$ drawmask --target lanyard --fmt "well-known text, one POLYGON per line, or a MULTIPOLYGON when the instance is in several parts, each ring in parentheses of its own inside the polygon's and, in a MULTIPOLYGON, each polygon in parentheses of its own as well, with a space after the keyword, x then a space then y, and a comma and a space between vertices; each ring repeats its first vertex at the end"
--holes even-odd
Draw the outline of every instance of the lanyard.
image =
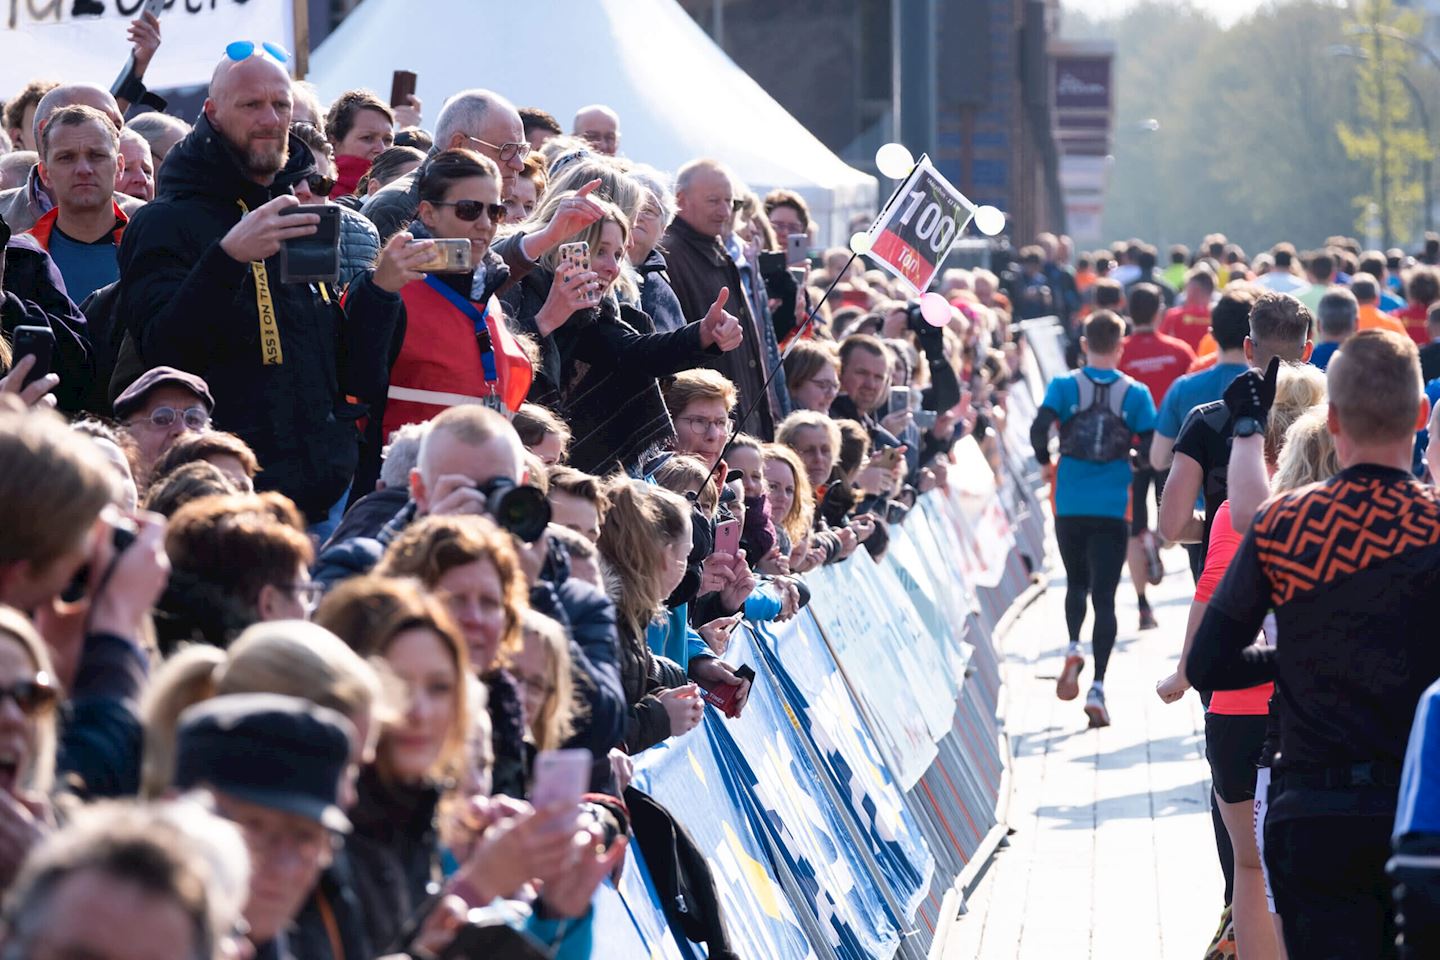
MULTIPOLYGON (((268 281, 268 275, 263 261, 251 261, 250 266, 254 280, 259 323, 263 365, 283 365, 283 354, 274 305, 268 281)), ((249 209, 243 200, 236 199, 237 204, 241 209, 243 214, 249 214, 249 209)))
POLYGON ((459 294, 433 274, 427 274, 423 281, 443 296, 472 322, 476 339, 480 349, 485 379, 491 390, 492 395, 498 392, 498 375, 491 336, 487 323, 488 313, 488 304, 484 311, 478 310, 473 302, 459 294))

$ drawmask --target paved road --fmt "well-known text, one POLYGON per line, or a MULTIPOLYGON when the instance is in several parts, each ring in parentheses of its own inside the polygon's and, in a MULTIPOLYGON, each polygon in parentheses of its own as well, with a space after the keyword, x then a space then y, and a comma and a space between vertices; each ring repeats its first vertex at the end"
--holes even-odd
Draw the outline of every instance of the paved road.
POLYGON ((980 882, 946 944, 945 960, 1030 960, 1198 958, 1212 937, 1222 905, 1222 879, 1216 859, 1208 804, 1209 778, 1204 753, 1202 708, 1193 691, 1178 703, 1166 706, 1154 695, 1154 682, 1174 669, 1193 587, 1182 550, 1166 550, 1167 577, 1149 592, 1161 627, 1139 634, 1134 592, 1126 577, 1116 598, 1121 631, 1105 684, 1113 725, 1106 730, 1089 731, 1081 708, 1091 677, 1089 661, 1081 680, 1082 699, 1062 704, 1053 694, 1065 647, 1063 569, 1057 564, 1050 588, 1021 618, 1006 641, 1009 729, 1014 756, 1012 801, 1007 819, 1015 831, 980 882))

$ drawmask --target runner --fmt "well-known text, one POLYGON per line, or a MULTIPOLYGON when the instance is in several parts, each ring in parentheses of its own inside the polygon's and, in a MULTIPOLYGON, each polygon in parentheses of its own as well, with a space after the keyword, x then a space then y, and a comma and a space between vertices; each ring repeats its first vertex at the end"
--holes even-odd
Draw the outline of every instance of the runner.
POLYGON ((1407 737, 1420 694, 1440 673, 1440 650, 1433 638, 1440 613, 1440 495, 1409 475, 1414 431, 1424 418, 1417 353, 1412 339, 1386 331, 1365 331, 1348 341, 1328 367, 1329 419, 1343 471, 1329 481, 1270 500, 1256 518, 1200 624, 1187 666, 1188 680, 1199 689, 1239 689, 1274 680, 1280 705, 1280 748, 1273 773, 1265 835, 1265 853, 1288 954, 1293 957, 1396 957, 1395 916, 1385 872, 1407 737), (1250 646, 1273 607, 1278 637, 1275 647, 1250 646))
POLYGON ((1095 658, 1095 675, 1084 708, 1092 728, 1111 724, 1102 686, 1118 630, 1113 602, 1127 550, 1132 437, 1138 435, 1142 459, 1147 452, 1155 422, 1155 408, 1148 388, 1117 370, 1124 350, 1122 321, 1111 311, 1099 311, 1086 322, 1080 346, 1088 361, 1084 367, 1051 381, 1030 434, 1036 458, 1049 471, 1055 503, 1056 535, 1067 578, 1065 609, 1069 641, 1063 670, 1057 684, 1057 697, 1068 702, 1078 697, 1078 677, 1085 664, 1079 637, 1086 613, 1087 598, 1095 613, 1091 647, 1095 658), (1050 468, 1049 440, 1051 427, 1059 422, 1061 460, 1050 468))
MULTIPOLYGON (((1194 353, 1184 341, 1155 331, 1155 320, 1161 305, 1161 292, 1152 285, 1142 283, 1130 288, 1129 299, 1133 332, 1125 341, 1120 371, 1146 386, 1156 403, 1163 406, 1163 399, 1173 382, 1185 373, 1194 359, 1194 353)), ((1152 629, 1158 626, 1145 594, 1147 584, 1158 584, 1163 574, 1158 542, 1149 524, 1150 488, 1154 486, 1157 510, 1165 476, 1143 458, 1135 466, 1132 483, 1131 519, 1128 564, 1137 597, 1140 630, 1152 629)))

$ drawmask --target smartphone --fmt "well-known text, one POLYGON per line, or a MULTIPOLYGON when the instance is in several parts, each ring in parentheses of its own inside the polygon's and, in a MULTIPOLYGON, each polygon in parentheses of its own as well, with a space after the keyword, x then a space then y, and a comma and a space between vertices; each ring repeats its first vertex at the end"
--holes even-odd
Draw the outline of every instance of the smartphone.
POLYGON ((714 541, 715 539, 714 553, 721 553, 735 556, 740 547, 741 527, 739 520, 731 519, 716 524, 714 541))
POLYGON ((315 234, 283 241, 281 249, 280 278, 282 283, 296 283, 337 282, 339 277, 339 233, 340 207, 329 204, 300 204, 283 210, 282 215, 314 214, 320 218, 315 234))
POLYGON ((27 355, 34 355, 35 363, 25 377, 22 386, 27 386, 51 372, 55 342, 54 332, 48 327, 32 326, 19 326, 14 329, 12 366, 27 355))
POLYGON ((409 98, 416 90, 417 76, 414 72, 405 70, 395 70, 392 74, 392 85, 390 103, 391 107, 410 107, 409 98))
POLYGON ((872 455, 872 464, 887 469, 892 469, 904 459, 904 447, 884 447, 872 455))
POLYGON ((808 237, 802 233, 789 234, 786 243, 786 261, 788 266, 800 266, 808 257, 808 237))
MULTIPOLYGON (((122 90, 129 85, 136 69, 133 50, 127 60, 126 64, 112 86, 111 91, 113 95, 122 90)), ((159 18, 165 5, 166 0, 145 0, 141 9, 137 10, 133 16, 137 19, 141 18, 148 13, 159 18)))
POLYGON ((905 387, 890 387, 887 408, 889 414, 910 410, 911 392, 909 386, 905 387))
POLYGON ((915 424, 922 430, 928 430, 934 427, 938 418, 938 412, 931 410, 916 410, 913 415, 915 424))
POLYGON ((533 778, 529 800, 536 809, 562 804, 578 804, 589 783, 592 763, 592 753, 587 749, 541 750, 536 756, 533 768, 533 778))
MULTIPOLYGON (((560 266, 558 273, 563 274, 573 271, 583 272, 590 271, 591 265, 588 243, 584 241, 578 241, 560 245, 558 255, 560 266)), ((598 303, 598 293, 592 291, 587 297, 587 302, 598 303)))
POLYGON ((778 252, 766 252, 759 253, 758 262, 759 273, 770 284, 772 277, 777 277, 783 274, 787 267, 785 254, 778 252))
MULTIPOLYGON (((474 269, 472 243, 466 239, 445 238, 432 240, 434 246, 431 258, 416 268, 421 272, 430 273, 469 272, 474 269)), ((417 243, 424 241, 411 241, 417 243)))

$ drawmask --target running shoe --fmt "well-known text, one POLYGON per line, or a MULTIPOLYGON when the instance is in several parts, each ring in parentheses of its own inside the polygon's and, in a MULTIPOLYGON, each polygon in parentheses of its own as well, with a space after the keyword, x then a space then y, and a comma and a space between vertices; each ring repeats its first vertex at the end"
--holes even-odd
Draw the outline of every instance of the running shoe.
POLYGON ((1067 649, 1064 665, 1057 682, 1056 689, 1057 697, 1063 701, 1070 701, 1076 699, 1079 694, 1078 679, 1084 665, 1084 659, 1079 643, 1071 643, 1067 649))
POLYGON ((1238 956, 1238 949, 1236 943, 1231 907, 1226 905, 1223 912, 1215 936, 1204 954, 1204 960, 1235 960, 1238 956))
POLYGON ((1103 690, 1092 686, 1087 695, 1084 710, 1089 718, 1089 728, 1096 728, 1106 727, 1110 725, 1111 721, 1105 702, 1103 690))
POLYGON ((1151 586, 1158 585, 1163 581, 1165 571, 1163 561, 1160 555, 1160 547, 1157 537, 1152 531, 1146 530, 1141 536, 1142 547, 1144 551, 1148 581, 1151 586))
POLYGON ((1142 631, 1155 629, 1158 627, 1158 623, 1147 600, 1141 598, 1138 606, 1139 612, 1139 629, 1142 631))

